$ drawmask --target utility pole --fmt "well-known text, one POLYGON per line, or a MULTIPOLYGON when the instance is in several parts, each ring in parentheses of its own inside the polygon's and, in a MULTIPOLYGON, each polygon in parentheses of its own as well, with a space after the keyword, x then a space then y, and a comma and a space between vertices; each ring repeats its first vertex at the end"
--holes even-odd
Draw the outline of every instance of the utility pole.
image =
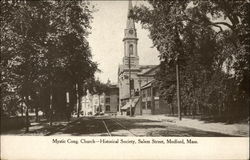
POLYGON ((178 117, 180 121, 182 119, 181 114, 181 105, 180 100, 181 102, 180 95, 180 79, 179 75, 180 77, 179 72, 179 66, 178 62, 179 64, 178 59, 177 57, 176 66, 176 73, 177 87, 177 99, 178 113, 178 117))
POLYGON ((130 52, 129 55, 129 61, 128 59, 129 63, 129 96, 130 110, 130 116, 132 116, 132 111, 131 98, 131 64, 130 60, 131 56, 130 58, 130 52))
POLYGON ((143 80, 139 79, 139 96, 140 110, 140 115, 142 115, 142 100, 141 87, 141 81, 143 80))
MULTIPOLYGON (((177 92, 177 98, 178 114, 178 118, 181 122, 182 117, 181 112, 182 114, 181 109, 181 103, 180 88, 180 75, 179 71, 180 73, 179 68, 179 54, 177 54, 176 61, 176 77, 177 85, 176 83, 177 88, 176 86, 177 92)), ((176 36, 176 41, 175 41, 177 46, 179 47, 179 53, 182 53, 181 37, 180 37, 177 26, 174 27, 176 36)))

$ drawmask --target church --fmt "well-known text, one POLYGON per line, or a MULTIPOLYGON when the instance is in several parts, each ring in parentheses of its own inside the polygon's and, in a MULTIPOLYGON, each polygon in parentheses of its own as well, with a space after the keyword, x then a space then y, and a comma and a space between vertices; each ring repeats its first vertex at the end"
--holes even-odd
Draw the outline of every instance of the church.
MULTIPOLYGON (((128 3, 128 13, 126 27, 124 30, 124 36, 123 40, 124 46, 124 53, 121 66, 120 64, 118 70, 118 74, 119 100, 119 111, 123 110, 122 109, 126 109, 126 107, 124 108, 124 106, 134 100, 134 101, 138 101, 133 103, 139 103, 139 102, 139 98, 134 98, 139 96, 141 89, 141 87, 150 82, 154 80, 155 71, 159 68, 158 65, 140 65, 139 60, 139 54, 137 47, 138 42, 139 40, 137 37, 137 32, 135 27, 135 23, 133 19, 129 18, 129 13, 132 8, 133 8, 131 0, 129 0, 128 3)), ((142 111, 137 111, 141 113, 142 115, 142 111)), ((137 108, 137 110, 141 110, 139 109, 137 108)))

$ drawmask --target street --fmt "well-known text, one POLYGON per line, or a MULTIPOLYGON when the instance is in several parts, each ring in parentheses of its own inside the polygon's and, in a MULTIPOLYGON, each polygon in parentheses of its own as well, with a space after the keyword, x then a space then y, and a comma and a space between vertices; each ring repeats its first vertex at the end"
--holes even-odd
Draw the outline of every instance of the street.
POLYGON ((76 120, 66 125, 65 126, 47 134, 47 136, 93 136, 128 136, 133 137, 137 136, 141 136, 162 137, 160 136, 169 137, 167 136, 176 137, 188 137, 192 136, 199 137, 224 137, 229 135, 219 133, 203 131, 201 130, 186 127, 182 127, 165 123, 161 121, 142 119, 132 119, 128 117, 119 117, 119 118, 108 116, 104 116, 102 117, 83 117, 76 120))

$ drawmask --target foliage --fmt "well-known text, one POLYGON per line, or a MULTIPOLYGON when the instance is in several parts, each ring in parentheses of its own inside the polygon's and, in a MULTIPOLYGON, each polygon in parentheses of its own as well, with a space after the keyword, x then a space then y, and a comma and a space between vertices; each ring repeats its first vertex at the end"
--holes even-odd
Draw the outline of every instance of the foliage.
POLYGON ((106 93, 107 94, 109 90, 109 85, 108 83, 104 83, 102 82, 98 79, 90 78, 92 79, 88 79, 86 83, 86 91, 87 89, 89 90, 91 94, 96 94, 100 95, 104 93, 106 93))
POLYGON ((160 86, 162 96, 170 103, 175 103, 176 82, 175 67, 176 62, 180 64, 181 92, 182 105, 185 111, 193 115, 199 113, 214 115, 225 113, 228 117, 232 116, 236 117, 242 114, 242 117, 247 116, 246 112, 249 111, 249 98, 250 100, 249 87, 249 66, 250 62, 249 51, 249 1, 221 1, 207 0, 209 1, 195 0, 176 1, 168 0, 156 0, 148 1, 149 7, 143 6, 135 7, 130 14, 130 16, 141 23, 143 27, 150 31, 150 36, 154 45, 160 53, 160 71, 156 78, 160 86))
MULTIPOLYGON (((5 0, 0 2, 1 6, 1 67, 1 105, 6 111, 16 105, 17 107, 19 100, 24 99, 28 105, 28 101, 38 100, 37 96, 45 100, 43 105, 47 105, 49 94, 57 94, 55 90, 60 86, 64 86, 60 92, 65 92, 71 90, 76 83, 83 84, 88 78, 93 77, 97 69, 97 64, 92 61, 90 48, 87 39, 91 29, 90 24, 92 17, 92 11, 89 2, 81 1, 47 1, 43 0, 35 1, 11 1, 5 0), (15 100, 15 104, 11 103, 15 100)), ((65 100, 65 97, 60 98, 65 100)))

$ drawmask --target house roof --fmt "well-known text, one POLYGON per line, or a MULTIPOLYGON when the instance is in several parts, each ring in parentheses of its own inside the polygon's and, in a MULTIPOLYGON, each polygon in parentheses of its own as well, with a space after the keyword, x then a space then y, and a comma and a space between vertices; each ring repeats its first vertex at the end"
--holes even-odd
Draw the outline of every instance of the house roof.
POLYGON ((150 81, 141 87, 141 89, 145 89, 152 86, 152 84, 157 80, 154 80, 150 81))

